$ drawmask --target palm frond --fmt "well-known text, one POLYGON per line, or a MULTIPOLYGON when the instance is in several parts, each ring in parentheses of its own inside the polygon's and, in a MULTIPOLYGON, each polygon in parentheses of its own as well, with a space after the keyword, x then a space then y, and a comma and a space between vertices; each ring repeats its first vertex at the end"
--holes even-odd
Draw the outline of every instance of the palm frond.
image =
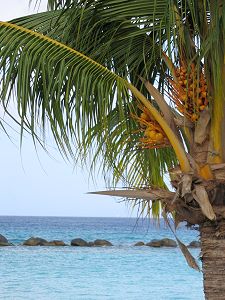
POLYGON ((119 1, 75 1, 62 10, 51 11, 44 14, 40 14, 40 19, 36 16, 29 16, 12 21, 17 24, 42 33, 47 35, 79 51, 92 58, 113 71, 122 77, 129 76, 134 85, 137 85, 145 93, 138 76, 142 76, 154 82, 159 71, 163 77, 164 71, 161 66, 160 47, 159 41, 165 41, 162 30, 165 26, 165 18, 167 7, 167 2, 163 0, 158 10, 153 10, 153 4, 146 0, 142 0, 138 5, 143 8, 141 11, 137 12, 137 1, 119 1), (158 25, 154 21, 158 20, 158 25), (158 34, 156 29, 159 30, 158 34))
POLYGON ((130 98, 120 79, 117 75, 110 72, 104 67, 78 52, 64 45, 45 36, 18 26, 13 24, 1 22, 0 25, 1 30, 0 41, 0 53, 1 59, 0 68, 2 76, 1 83, 1 96, 4 107, 7 108, 8 100, 12 93, 15 91, 18 103, 18 113, 22 120, 33 130, 37 125, 45 126, 46 116, 50 119, 51 128, 58 143, 62 137, 68 146, 68 138, 73 135, 75 128, 81 133, 84 132, 86 127, 97 121, 102 124, 102 131, 104 131, 104 116, 107 112, 113 106, 115 87, 117 88, 117 95, 121 102, 121 95, 126 99, 130 98), (74 124, 71 116, 73 112, 77 119, 76 125, 74 124), (116 84, 118 79, 121 84, 116 84))
POLYGON ((72 143, 81 148, 83 155, 94 142, 105 150, 96 150, 97 156, 104 153, 104 162, 109 161, 113 168, 112 159, 120 152, 116 161, 120 176, 129 169, 130 165, 137 165, 141 175, 135 177, 131 168, 128 180, 131 184, 143 185, 150 184, 147 179, 150 178, 149 170, 154 171, 153 180, 154 184, 163 185, 163 174, 171 164, 175 164, 176 160, 173 152, 169 151, 162 155, 163 150, 145 151, 145 155, 136 153, 128 164, 132 156, 131 145, 125 141, 120 142, 131 135, 132 124, 130 113, 134 108, 134 101, 128 91, 129 84, 123 79, 103 66, 75 50, 46 36, 14 24, 0 22, 0 71, 2 75, 1 86, 1 95, 2 103, 6 111, 8 110, 8 102, 11 95, 15 93, 17 100, 17 107, 22 124, 30 128, 32 133, 37 133, 38 127, 44 129, 48 121, 59 148, 64 152, 74 153, 72 143), (116 112, 117 125, 112 126, 111 111, 116 112), (144 160, 149 156, 148 166, 154 162, 154 168, 148 169, 144 160), (95 128, 94 136, 89 133, 91 128, 95 128))

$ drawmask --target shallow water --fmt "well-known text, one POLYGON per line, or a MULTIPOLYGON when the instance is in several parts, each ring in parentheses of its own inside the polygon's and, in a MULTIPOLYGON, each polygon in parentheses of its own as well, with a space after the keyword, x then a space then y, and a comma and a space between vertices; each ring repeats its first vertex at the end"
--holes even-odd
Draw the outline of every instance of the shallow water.
MULTIPOLYGON (((19 217, 0 217, 0 233, 4 235, 13 243, 18 245, 31 236, 39 236, 48 240, 60 239, 68 243, 71 239, 79 237, 89 241, 99 238, 107 239, 113 243, 114 247, 86 247, 82 248, 76 247, 28 247, 20 246, 0 248, 0 299, 86 299, 90 300, 101 299, 125 299, 162 300, 167 299, 176 300, 195 299, 199 300, 203 299, 202 274, 190 269, 187 265, 179 249, 167 248, 133 247, 133 244, 140 240, 146 242, 154 238, 173 237, 171 231, 162 225, 158 227, 141 220, 136 224, 136 219, 114 218, 75 218, 19 217)), ((183 227, 177 232, 183 242, 188 243, 198 237, 197 231, 187 229, 183 227)), ((193 249, 192 253, 196 258, 199 254, 199 249, 193 249)))

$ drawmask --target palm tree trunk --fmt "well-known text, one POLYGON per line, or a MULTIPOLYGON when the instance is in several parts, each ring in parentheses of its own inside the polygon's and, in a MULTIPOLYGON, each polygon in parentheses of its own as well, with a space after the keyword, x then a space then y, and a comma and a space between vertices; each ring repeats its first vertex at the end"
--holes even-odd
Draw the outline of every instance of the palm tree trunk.
POLYGON ((220 300, 225 299, 225 219, 215 222, 206 222, 200 226, 200 230, 202 249, 203 277, 204 281, 204 286, 205 298, 208 300, 220 300))

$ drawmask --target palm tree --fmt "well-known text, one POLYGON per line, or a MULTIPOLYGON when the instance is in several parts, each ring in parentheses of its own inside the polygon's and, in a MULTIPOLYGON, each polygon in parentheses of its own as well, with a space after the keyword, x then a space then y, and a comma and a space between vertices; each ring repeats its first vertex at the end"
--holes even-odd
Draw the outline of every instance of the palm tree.
MULTIPOLYGON (((225 134, 224 122, 225 102, 225 5, 223 0, 159 0, 155 1, 143 0, 49 0, 47 12, 24 17, 8 22, 0 22, 0 49, 1 101, 4 111, 13 117, 9 105, 12 94, 16 95, 16 101, 22 137, 24 128, 42 143, 46 131, 50 127, 59 149, 65 156, 80 159, 92 169, 100 164, 106 179, 113 187, 121 180, 127 189, 101 192, 105 194, 131 198, 135 204, 141 204, 141 209, 157 217, 161 211, 166 219, 168 214, 172 214, 176 226, 182 221, 198 226, 201 238, 201 244, 204 280, 204 288, 206 299, 225 299, 225 267, 224 256, 225 234, 225 154, 224 146, 225 134), (168 189, 168 183, 165 179, 165 174, 169 174, 172 190, 168 189)), ((178 244, 192 267, 199 268, 183 244, 178 239, 178 244)))

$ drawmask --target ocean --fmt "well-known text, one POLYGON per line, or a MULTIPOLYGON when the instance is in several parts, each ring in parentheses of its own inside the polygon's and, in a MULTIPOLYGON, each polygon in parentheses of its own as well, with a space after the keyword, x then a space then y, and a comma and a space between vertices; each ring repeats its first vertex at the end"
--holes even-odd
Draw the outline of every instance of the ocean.
MULTIPOLYGON (((151 248, 146 246, 136 247, 132 246, 139 241, 147 242, 152 239, 167 238, 174 238, 171 232, 161 220, 160 226, 147 219, 123 218, 44 217, 25 217, 4 216, 0 218, 0 233, 16 246, 0 247, 0 299, 15 300, 19 299, 78 300, 138 300, 204 300, 202 274, 190 268, 178 248, 151 248), (39 237, 49 240, 62 240, 69 244, 72 239, 79 238, 89 241, 97 239, 106 239, 112 243, 114 247, 49 247, 39 246, 33 247, 21 246, 22 242, 32 236, 39 237)), ((198 238, 198 231, 181 226, 177 232, 180 239, 186 244, 198 238)), ((194 257, 198 258, 200 250, 192 248, 191 252, 194 257)))

